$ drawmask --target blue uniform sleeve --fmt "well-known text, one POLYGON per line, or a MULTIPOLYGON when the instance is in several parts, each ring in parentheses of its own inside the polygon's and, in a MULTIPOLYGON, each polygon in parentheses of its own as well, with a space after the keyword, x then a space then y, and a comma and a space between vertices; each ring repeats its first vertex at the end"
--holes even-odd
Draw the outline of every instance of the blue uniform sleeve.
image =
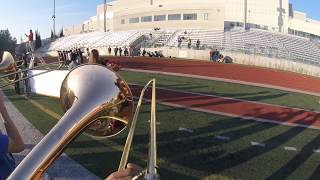
POLYGON ((9 152, 8 151, 9 140, 8 136, 0 134, 0 156, 5 155, 9 152))

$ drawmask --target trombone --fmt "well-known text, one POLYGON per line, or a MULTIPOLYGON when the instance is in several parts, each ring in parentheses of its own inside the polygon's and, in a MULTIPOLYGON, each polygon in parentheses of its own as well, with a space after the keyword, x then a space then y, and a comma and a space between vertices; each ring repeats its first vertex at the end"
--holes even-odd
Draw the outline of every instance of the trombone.
POLYGON ((126 166, 140 109, 144 95, 152 83, 151 117, 150 124, 150 138, 147 168, 132 179, 139 179, 154 180, 159 179, 159 175, 157 171, 156 123, 156 81, 154 78, 146 84, 141 93, 135 111, 134 110, 133 96, 128 84, 116 73, 106 67, 98 65, 81 65, 69 72, 62 83, 60 91, 60 103, 65 113, 55 126, 49 132, 32 150, 17 167, 9 177, 8 180, 25 179, 40 179, 43 174, 48 168, 63 152, 74 139, 83 132, 93 137, 100 138, 109 138, 118 134, 128 127, 130 127, 129 131, 118 170, 123 170, 126 166))
POLYGON ((5 84, 0 86, 0 88, 2 88, 16 83, 21 81, 29 79, 33 77, 48 73, 56 70, 60 70, 62 67, 63 66, 62 61, 45 64, 34 67, 29 67, 25 69, 18 69, 23 65, 19 65, 19 67, 17 64, 22 62, 24 61, 15 61, 13 57, 9 52, 6 51, 3 53, 2 60, 0 63, 0 71, 7 73, 5 74, 7 75, 0 76, 0 79, 8 79, 9 82, 5 84), (19 74, 23 73, 27 73, 28 71, 33 70, 40 68, 44 68, 44 67, 48 68, 46 71, 36 74, 29 76, 28 75, 25 77, 20 76, 19 74), (55 69, 51 69, 50 66, 51 65, 57 65, 55 64, 59 65, 59 67, 55 69))

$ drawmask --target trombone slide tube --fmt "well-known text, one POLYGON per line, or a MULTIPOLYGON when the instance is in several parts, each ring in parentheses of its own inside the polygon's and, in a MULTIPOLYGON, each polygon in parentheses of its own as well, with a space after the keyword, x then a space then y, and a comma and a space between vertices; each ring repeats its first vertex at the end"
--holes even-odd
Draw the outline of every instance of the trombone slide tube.
POLYGON ((25 179, 41 179, 42 175, 51 164, 62 154, 64 150, 70 142, 82 132, 84 128, 90 124, 89 120, 92 113, 84 111, 85 107, 78 102, 75 102, 73 110, 66 113, 58 123, 39 143, 25 158, 21 164, 19 164, 15 171, 9 176, 8 180, 25 179), (81 121, 78 120, 81 119, 81 121))
POLYGON ((150 80, 142 90, 137 105, 133 118, 131 122, 130 130, 129 131, 124 148, 120 162, 119 166, 118 171, 123 170, 127 167, 126 166, 128 160, 129 154, 131 147, 133 139, 135 129, 137 120, 142 102, 144 95, 144 94, 148 87, 153 81, 154 80, 150 80))

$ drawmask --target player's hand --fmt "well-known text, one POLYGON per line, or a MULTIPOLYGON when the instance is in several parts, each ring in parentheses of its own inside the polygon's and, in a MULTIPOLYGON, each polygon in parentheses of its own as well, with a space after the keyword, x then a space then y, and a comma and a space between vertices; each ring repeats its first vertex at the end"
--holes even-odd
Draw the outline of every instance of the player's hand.
POLYGON ((130 180, 135 176, 140 173, 143 169, 140 167, 134 164, 130 164, 130 163, 126 166, 128 167, 124 170, 118 171, 113 173, 106 178, 106 180, 130 180))

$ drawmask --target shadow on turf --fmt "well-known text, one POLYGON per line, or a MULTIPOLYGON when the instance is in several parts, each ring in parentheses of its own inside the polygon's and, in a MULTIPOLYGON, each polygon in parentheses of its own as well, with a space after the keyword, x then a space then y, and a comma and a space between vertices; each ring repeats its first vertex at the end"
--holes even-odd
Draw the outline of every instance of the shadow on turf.
MULTIPOLYGON (((71 158, 79 162, 93 172, 97 174, 101 177, 105 177, 115 171, 118 167, 120 160, 122 152, 114 149, 110 146, 106 146, 106 142, 98 141, 94 141, 86 139, 87 140, 80 140, 72 143, 68 148, 76 148, 82 153, 76 154, 68 154, 71 158), (97 149, 101 148, 106 150, 103 152, 93 152, 94 150, 87 152, 81 152, 81 148, 85 149, 89 147, 97 149), (99 165, 97 169, 97 164, 99 165)), ((178 173, 177 171, 173 170, 166 166, 160 168, 161 175, 163 179, 195 179, 195 177, 191 175, 187 175, 182 173, 178 173)), ((131 154, 129 158, 129 162, 134 162, 142 167, 146 167, 146 161, 147 153, 146 148, 143 155, 146 158, 143 160, 131 154)))
MULTIPOLYGON (((306 129, 303 128, 293 127, 280 134, 274 136, 262 142, 263 144, 267 144, 266 148, 260 149, 256 147, 249 147, 236 152, 227 154, 224 150, 218 147, 224 144, 232 142, 253 134, 273 128, 279 125, 265 124, 260 123, 252 125, 247 124, 243 127, 238 129, 232 129, 237 126, 237 121, 232 120, 228 121, 223 121, 215 122, 209 126, 195 129, 195 132, 191 134, 177 131, 173 132, 159 133, 158 138, 158 148, 159 156, 173 163, 188 167, 188 168, 198 170, 209 174, 216 173, 221 173, 226 170, 235 167, 278 148, 298 135, 306 129), (230 137, 231 141, 213 141, 214 137, 218 132, 220 135, 230 137)), ((279 170, 279 173, 275 172, 269 179, 285 179, 281 177, 287 177, 302 164, 308 159, 312 152, 310 152, 320 144, 319 136, 303 148, 302 152, 292 160, 293 166, 289 164, 279 170)), ((135 136, 136 143, 146 144, 145 139, 148 137, 144 135, 135 136)), ((145 151, 145 148, 135 148, 135 150, 141 151, 145 151)), ((291 116, 297 116, 301 112, 298 112, 291 116)), ((319 174, 318 172, 313 177, 319 174)))
MULTIPOLYGON (((314 154, 313 150, 318 149, 320 145, 320 135, 319 135, 316 137, 303 147, 303 149, 293 158, 286 164, 266 179, 267 180, 282 179, 286 179, 299 168, 301 164, 302 164, 310 158, 314 154)), ((312 179, 319 179, 320 175, 320 171, 319 170, 320 166, 319 165, 316 171, 314 171, 314 174, 309 178, 312 179)))

